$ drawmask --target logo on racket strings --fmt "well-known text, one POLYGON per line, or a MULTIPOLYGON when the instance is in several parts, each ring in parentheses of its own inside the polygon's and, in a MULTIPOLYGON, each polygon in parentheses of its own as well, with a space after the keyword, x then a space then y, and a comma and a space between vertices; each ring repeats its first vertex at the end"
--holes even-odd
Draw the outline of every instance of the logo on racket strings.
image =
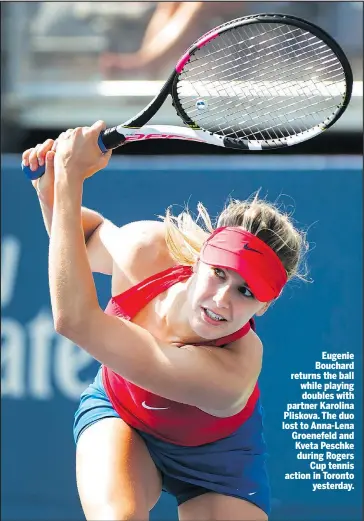
POLYGON ((201 100, 197 100, 195 106, 196 104, 196 108, 200 111, 203 111, 208 110, 208 105, 207 101, 203 100, 199 99, 201 100))

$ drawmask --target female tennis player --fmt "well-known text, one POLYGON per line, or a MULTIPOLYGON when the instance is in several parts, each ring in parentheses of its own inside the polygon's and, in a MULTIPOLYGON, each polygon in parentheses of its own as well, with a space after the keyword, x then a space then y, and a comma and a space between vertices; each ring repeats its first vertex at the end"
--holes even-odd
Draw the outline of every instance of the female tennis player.
POLYGON ((87 520, 147 520, 163 489, 176 497, 181 521, 212 520, 264 521, 269 515, 269 486, 265 463, 266 447, 263 434, 262 413, 257 382, 262 362, 262 344, 255 331, 253 317, 264 313, 280 295, 287 281, 299 274, 299 265, 306 244, 304 234, 295 229, 288 217, 257 196, 247 201, 232 201, 222 212, 214 230, 205 207, 198 207, 206 228, 200 227, 186 211, 175 219, 168 210, 163 222, 134 222, 119 228, 97 213, 81 207, 84 180, 106 166, 112 152, 102 155, 97 144, 98 133, 106 127, 102 121, 92 126, 66 131, 55 142, 50 140, 23 153, 23 162, 34 169, 46 161, 46 175, 33 183, 39 195, 46 227, 50 234, 49 261, 49 282, 55 329, 85 350, 102 364, 94 382, 83 393, 75 417, 74 434, 77 445, 77 483, 83 509, 87 520), (112 275, 112 297, 105 311, 100 308, 91 271, 112 275))

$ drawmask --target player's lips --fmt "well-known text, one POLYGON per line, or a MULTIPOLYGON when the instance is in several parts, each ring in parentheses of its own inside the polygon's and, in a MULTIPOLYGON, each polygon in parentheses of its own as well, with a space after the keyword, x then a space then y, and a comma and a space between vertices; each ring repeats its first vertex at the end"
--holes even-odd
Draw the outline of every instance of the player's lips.
POLYGON ((212 325, 219 325, 222 323, 227 321, 227 319, 220 314, 214 311, 209 308, 203 307, 201 307, 203 320, 207 322, 212 325))

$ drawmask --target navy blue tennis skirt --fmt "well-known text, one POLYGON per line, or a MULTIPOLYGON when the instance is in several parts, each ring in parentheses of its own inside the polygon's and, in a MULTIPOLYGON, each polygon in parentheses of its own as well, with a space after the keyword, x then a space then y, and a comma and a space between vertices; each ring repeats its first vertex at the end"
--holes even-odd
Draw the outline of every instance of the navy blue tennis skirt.
MULTIPOLYGON (((246 500, 256 505, 269 515, 270 511, 270 490, 266 466, 266 444, 263 436, 262 415, 262 409, 259 400, 252 415, 237 431, 231 435, 218 441, 195 447, 187 447, 171 444, 138 430, 137 431, 144 441, 156 466, 162 474, 163 484, 163 490, 175 496, 178 505, 207 492, 214 492, 246 500)), ((82 395, 79 407, 75 414, 74 431, 74 437, 76 443, 84 430, 97 421, 110 417, 119 417, 108 398, 103 385, 101 367, 95 379, 82 395)))

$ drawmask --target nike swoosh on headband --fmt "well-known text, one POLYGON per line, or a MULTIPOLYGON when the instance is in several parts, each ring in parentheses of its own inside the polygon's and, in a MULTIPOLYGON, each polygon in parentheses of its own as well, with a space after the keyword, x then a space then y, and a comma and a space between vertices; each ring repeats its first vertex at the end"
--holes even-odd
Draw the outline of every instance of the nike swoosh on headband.
POLYGON ((250 247, 248 243, 246 243, 243 245, 243 249, 250 251, 256 252, 257 253, 261 255, 262 255, 262 252, 259 251, 255 249, 250 247))

